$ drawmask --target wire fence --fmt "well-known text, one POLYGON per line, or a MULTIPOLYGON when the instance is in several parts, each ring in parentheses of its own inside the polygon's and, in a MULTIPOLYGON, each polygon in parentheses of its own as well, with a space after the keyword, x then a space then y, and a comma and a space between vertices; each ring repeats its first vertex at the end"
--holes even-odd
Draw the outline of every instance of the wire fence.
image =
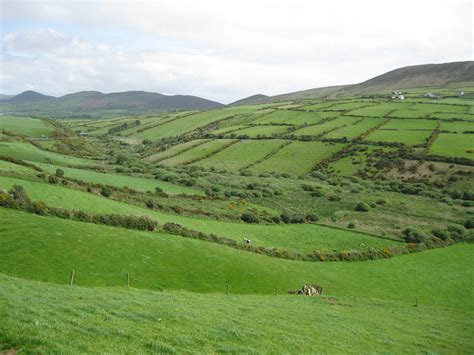
MULTIPOLYGON (((181 278, 167 279, 157 271, 155 274, 123 271, 109 272, 97 272, 78 268, 58 267, 52 267, 10 262, 0 260, 0 273, 21 278, 64 285, 90 287, 99 287, 103 286, 133 288, 155 290, 183 290, 197 292, 206 292, 232 294, 286 294, 289 289, 301 288, 305 281, 295 282, 266 282, 261 280, 257 283, 251 284, 256 279, 243 280, 231 279, 211 280, 207 278, 200 278, 195 275, 185 275, 181 278)), ((209 270, 210 278, 214 271, 209 270)))

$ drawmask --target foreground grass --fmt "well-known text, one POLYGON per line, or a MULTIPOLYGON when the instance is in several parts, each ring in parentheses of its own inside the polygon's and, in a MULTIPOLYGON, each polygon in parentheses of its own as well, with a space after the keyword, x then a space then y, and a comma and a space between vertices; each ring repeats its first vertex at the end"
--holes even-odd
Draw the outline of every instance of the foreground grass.
POLYGON ((0 274, 0 350, 15 349, 28 353, 130 353, 153 352, 163 353, 202 352, 208 353, 221 352, 302 352, 306 353, 317 352, 342 353, 351 352, 383 352, 406 353, 432 352, 451 353, 472 353, 474 349, 472 338, 472 314, 452 309, 444 309, 427 306, 414 307, 410 305, 370 298, 329 297, 313 298, 298 296, 250 296, 197 294, 186 292, 155 292, 118 288, 84 288, 73 286, 61 286, 23 280, 0 274))

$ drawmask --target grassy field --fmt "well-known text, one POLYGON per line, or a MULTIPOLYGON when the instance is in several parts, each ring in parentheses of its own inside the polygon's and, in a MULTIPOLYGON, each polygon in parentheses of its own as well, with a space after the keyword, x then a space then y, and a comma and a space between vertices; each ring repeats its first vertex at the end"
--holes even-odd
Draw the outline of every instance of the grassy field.
POLYGON ((394 130, 396 129, 390 130, 378 129, 368 135, 365 139, 369 141, 380 142, 393 142, 400 143, 408 145, 416 145, 425 143, 428 138, 432 132, 430 131, 420 131, 394 130))
POLYGON ((226 292, 226 284, 231 285, 233 293, 251 293, 274 294, 276 284, 283 290, 300 285, 305 282, 319 283, 325 287, 326 293, 338 296, 373 297, 405 302, 409 304, 418 297, 421 304, 463 309, 472 312, 474 308, 466 293, 472 292, 472 265, 474 246, 467 244, 459 244, 455 246, 381 260, 362 262, 314 262, 292 261, 255 254, 201 241, 158 233, 142 232, 27 214, 19 211, 0 209, 2 218, 2 245, 3 255, 0 266, 7 273, 26 278, 63 284, 68 284, 71 269, 76 271, 75 283, 85 286, 126 286, 126 272, 132 273, 131 281, 132 287, 156 289, 180 289, 203 292, 226 292), (23 256, 20 263, 17 258, 19 252, 23 256), (380 283, 381 278, 388 282, 380 283))
POLYGON ((99 182, 106 185, 121 187, 127 187, 141 191, 150 191, 154 192, 157 186, 167 193, 177 194, 181 193, 192 194, 204 194, 200 191, 192 188, 177 185, 167 182, 153 179, 129 176, 110 173, 102 173, 84 169, 70 168, 47 164, 35 163, 41 168, 51 174, 55 173, 57 168, 61 168, 64 172, 64 176, 88 182, 97 183, 99 182))
POLYGON ((47 136, 51 135, 54 129, 46 125, 42 120, 33 118, 23 117, 4 116, 0 116, 0 130, 4 129, 5 130, 18 134, 34 137, 47 136))
POLYGON ((251 169, 260 172, 276 172, 292 174, 303 174, 309 172, 315 165, 315 164, 328 157, 343 147, 343 144, 327 144, 315 141, 307 142, 295 141, 284 147, 268 158, 255 166, 251 169))
POLYGON ((154 162, 163 160, 171 157, 177 155, 185 150, 189 149, 197 145, 203 144, 204 143, 208 141, 209 140, 195 140, 191 141, 176 145, 169 148, 164 151, 148 156, 144 159, 154 162))
POLYGON ((440 130, 453 132, 457 133, 470 132, 474 132, 474 122, 462 122, 459 121, 455 122, 442 122, 441 125, 440 130))
POLYGON ((330 132, 323 137, 328 138, 340 138, 345 137, 350 139, 355 138, 361 134, 378 125, 383 123, 383 119, 369 117, 364 119, 360 122, 349 124, 344 127, 335 130, 330 132))
POLYGON ((177 136, 193 130, 194 129, 204 126, 208 124, 237 114, 243 114, 254 109, 243 106, 244 107, 237 107, 206 111, 187 116, 171 121, 167 122, 161 125, 132 135, 135 137, 143 139, 158 139, 166 137, 177 136))
POLYGON ((380 117, 384 117, 391 112, 395 110, 406 109, 413 107, 414 105, 413 103, 397 102, 386 102, 384 103, 380 103, 377 105, 370 106, 352 110, 350 112, 351 115, 361 116, 380 117))
POLYGON ((277 338, 279 352, 327 352, 331 353, 368 352, 416 353, 420 352, 453 353, 472 353, 474 349, 471 333, 472 325, 472 314, 449 308, 440 309, 427 304, 415 308, 406 303, 370 298, 340 297, 306 298, 291 296, 248 296, 191 293, 187 292, 155 292, 118 288, 86 288, 54 285, 14 278, 0 274, 0 315, 3 320, 0 325, 0 349, 18 349, 26 353, 56 352, 61 353, 91 353, 104 348, 109 352, 132 353, 185 353, 198 351, 209 353, 263 353, 274 352, 277 338))
POLYGON ((472 134, 440 133, 435 142, 431 145, 430 149, 430 153, 436 155, 456 157, 463 157, 471 159, 474 159, 474 146, 472 134))
POLYGON ((380 128, 385 129, 409 130, 429 130, 431 131, 435 129, 437 125, 437 121, 433 120, 419 119, 392 119, 389 121, 380 128))
POLYGON ((285 140, 279 140, 274 139, 270 140, 243 140, 213 155, 208 158, 192 164, 208 168, 213 167, 219 169, 224 169, 234 171, 241 169, 262 159, 271 152, 284 144, 285 140))
POLYGON ((18 141, 12 142, 0 142, 0 155, 12 156, 18 159, 42 163, 65 165, 92 165, 97 164, 97 162, 89 159, 74 157, 61 154, 40 149, 30 143, 18 141))
POLYGON ((352 125, 361 119, 354 117, 345 117, 341 116, 333 120, 330 120, 321 124, 314 125, 302 128, 295 131, 291 133, 297 136, 317 136, 329 131, 336 129, 345 125, 352 125))
POLYGON ((227 139, 220 140, 211 140, 202 144, 198 145, 175 156, 159 161, 160 165, 169 166, 173 166, 185 164, 193 162, 197 160, 205 158, 215 153, 229 145, 236 141, 235 140, 227 139))
POLYGON ((270 137, 274 134, 282 134, 287 132, 288 128, 289 127, 285 126, 261 125, 257 126, 252 126, 230 133, 236 136, 241 136, 245 135, 251 138, 256 138, 257 136, 270 137))
POLYGON ((326 251, 346 249, 366 249, 372 247, 381 247, 393 245, 397 242, 365 235, 360 233, 332 228, 311 224, 272 225, 235 223, 190 217, 151 210, 116 201, 92 194, 53 185, 38 183, 20 179, 0 176, 0 188, 9 189, 15 184, 19 184, 23 186, 32 200, 41 200, 52 206, 70 209, 77 209, 96 213, 145 215, 155 219, 160 223, 174 222, 195 230, 227 237, 242 243, 243 238, 250 238, 255 245, 282 248, 293 251, 310 252, 315 250, 326 251))

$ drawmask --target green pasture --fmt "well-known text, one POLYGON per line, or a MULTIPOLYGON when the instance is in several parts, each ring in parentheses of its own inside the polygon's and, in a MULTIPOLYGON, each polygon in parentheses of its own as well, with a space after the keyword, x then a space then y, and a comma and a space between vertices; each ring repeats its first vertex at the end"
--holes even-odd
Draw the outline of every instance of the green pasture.
POLYGON ((255 245, 281 248, 294 251, 309 252, 316 250, 325 251, 348 249, 366 249, 372 247, 381 247, 394 245, 394 241, 377 238, 353 231, 337 229, 313 224, 266 225, 260 224, 235 223, 190 217, 152 210, 112 200, 104 197, 59 186, 0 176, 0 189, 9 190, 13 185, 18 184, 23 186, 32 200, 41 200, 52 206, 63 208, 87 211, 94 213, 133 215, 144 215, 156 219, 159 223, 174 222, 192 229, 234 239, 240 243, 245 238, 251 239, 255 245))
POLYGON ((308 172, 320 161, 329 157, 344 146, 341 144, 330 144, 314 141, 305 142, 299 141, 293 141, 292 143, 279 150, 267 159, 256 165, 251 169, 260 172, 275 172, 293 174, 303 174, 308 172))
POLYGON ((18 134, 33 137, 50 136, 54 130, 54 129, 46 124, 43 120, 35 118, 24 117, 8 116, 4 116, 0 115, 0 131, 3 130, 9 131, 18 134))
POLYGON ((332 131, 325 135, 324 138, 340 138, 345 137, 350 139, 355 138, 363 133, 376 126, 382 123, 384 119, 378 118, 368 117, 359 122, 349 124, 334 131, 332 131))
POLYGON ((145 160, 151 161, 154 162, 163 160, 171 157, 177 155, 185 150, 189 149, 193 147, 204 143, 210 141, 208 140, 202 140, 198 139, 200 140, 195 140, 175 145, 163 151, 146 157, 145 160))
POLYGON ((365 139, 369 141, 382 142, 393 142, 402 143, 408 145, 416 145, 425 143, 428 138, 432 132, 430 131, 417 131, 399 130, 393 129, 389 130, 383 129, 378 129, 368 135, 365 139))
POLYGON ((218 140, 211 140, 204 143, 196 146, 177 155, 160 161, 159 164, 166 166, 175 166, 189 163, 199 159, 202 159, 207 157, 226 147, 227 145, 231 144, 236 140, 226 139, 222 139, 218 140))
POLYGON ((247 136, 251 138, 255 138, 258 136, 270 137, 275 134, 278 135, 287 132, 289 126, 283 126, 263 125, 256 126, 252 126, 236 131, 229 133, 238 136, 247 136))
POLYGON ((17 159, 43 163, 63 165, 92 165, 97 164, 97 161, 65 155, 40 149, 28 142, 16 141, 11 142, 0 142, 0 155, 12 156, 17 159))
POLYGON ((461 157, 465 158, 474 159, 474 140, 472 134, 440 133, 434 142, 431 146, 429 151, 431 154, 452 157, 461 157))
POLYGON ((271 140, 243 140, 205 159, 191 165, 197 165, 208 168, 212 167, 223 170, 237 171, 260 160, 279 147, 283 145, 286 141, 282 140, 273 139, 271 140))

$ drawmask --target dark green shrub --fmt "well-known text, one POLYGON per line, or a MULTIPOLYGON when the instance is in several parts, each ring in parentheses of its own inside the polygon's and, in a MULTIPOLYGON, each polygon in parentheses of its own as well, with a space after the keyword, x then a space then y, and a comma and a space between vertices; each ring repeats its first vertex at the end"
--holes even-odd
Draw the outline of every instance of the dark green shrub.
POLYGON ((311 222, 315 222, 319 220, 319 216, 313 213, 311 214, 306 215, 305 219, 307 220, 305 221, 311 222))
POLYGON ((474 219, 469 219, 471 220, 467 220, 464 224, 464 227, 467 229, 474 229, 474 219))
POLYGON ((370 206, 366 203, 362 201, 358 203, 355 208, 356 211, 364 212, 368 212, 370 210, 370 206))
POLYGON ((289 214, 285 213, 284 213, 280 215, 280 220, 284 223, 291 223, 291 216, 289 214))
POLYGON ((151 199, 147 199, 146 202, 145 201, 147 207, 151 209, 153 209, 155 206, 154 201, 151 199))
POLYGON ((59 183, 58 182, 59 180, 58 179, 55 175, 49 175, 48 178, 48 183, 53 184, 59 183))
POLYGON ((163 192, 163 189, 161 187, 157 186, 155 188, 155 193, 159 193, 163 192))
POLYGON ((412 227, 408 227, 402 232, 404 241, 408 243, 421 243, 425 242, 429 240, 429 236, 424 232, 412 227))
POLYGON ((347 227, 351 229, 353 229, 357 226, 356 225, 354 221, 351 221, 349 222, 347 227))
POLYGON ((324 196, 323 192, 319 190, 314 190, 310 192, 310 195, 313 197, 320 197, 324 196))
POLYGON ((57 168, 55 174, 56 176, 61 178, 64 177, 64 170, 60 169, 62 168, 57 168))
POLYGON ((259 218, 255 215, 254 214, 249 212, 246 212, 242 214, 241 217, 242 220, 247 223, 257 223, 259 222, 259 218))
POLYGON ((100 194, 106 197, 110 197, 112 194, 112 189, 110 187, 106 186, 102 186, 100 190, 100 194))

